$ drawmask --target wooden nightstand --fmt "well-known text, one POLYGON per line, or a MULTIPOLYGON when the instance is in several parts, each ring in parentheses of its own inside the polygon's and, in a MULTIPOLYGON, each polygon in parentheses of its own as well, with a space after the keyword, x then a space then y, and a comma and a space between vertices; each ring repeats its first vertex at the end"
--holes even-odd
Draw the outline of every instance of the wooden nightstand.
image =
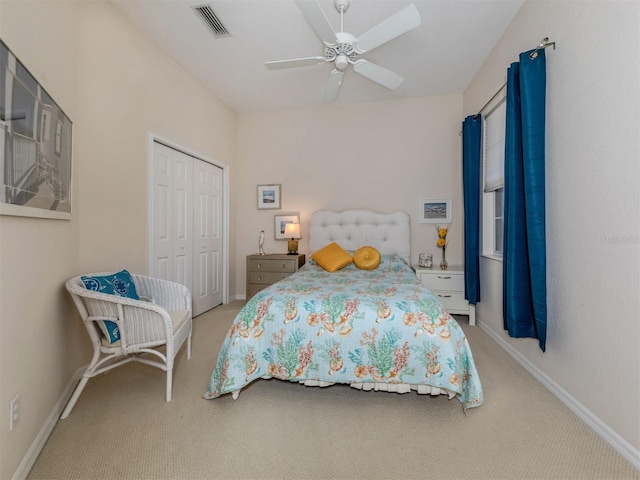
POLYGON ((286 254, 277 254, 259 255, 255 254, 247 256, 246 277, 246 299, 247 301, 258 292, 295 272, 305 264, 305 254, 290 255, 286 254))
POLYGON ((475 325, 475 305, 471 305, 464 298, 464 268, 457 266, 451 266, 446 270, 442 270, 435 266, 431 269, 417 266, 414 266, 416 273, 422 284, 431 290, 439 299, 447 311, 452 314, 463 314, 469 316, 469 325, 475 325))

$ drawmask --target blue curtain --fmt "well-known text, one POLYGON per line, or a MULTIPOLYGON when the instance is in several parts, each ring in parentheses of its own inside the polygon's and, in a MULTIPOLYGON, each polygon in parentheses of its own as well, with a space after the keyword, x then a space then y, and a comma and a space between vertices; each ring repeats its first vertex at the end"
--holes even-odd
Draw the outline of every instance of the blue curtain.
POLYGON ((479 267, 480 255, 480 205, 481 199, 480 195, 481 179, 481 148, 482 118, 480 114, 466 117, 463 123, 463 191, 464 213, 464 239, 465 275, 465 298, 473 305, 480 301, 480 271, 479 267))
POLYGON ((503 275, 503 309, 504 327, 512 337, 537 337, 541 349, 545 352, 547 321, 546 290, 545 196, 545 110, 546 66, 544 50, 539 50, 536 59, 529 58, 530 52, 520 53, 519 63, 513 63, 507 71, 507 92, 505 154, 503 275))

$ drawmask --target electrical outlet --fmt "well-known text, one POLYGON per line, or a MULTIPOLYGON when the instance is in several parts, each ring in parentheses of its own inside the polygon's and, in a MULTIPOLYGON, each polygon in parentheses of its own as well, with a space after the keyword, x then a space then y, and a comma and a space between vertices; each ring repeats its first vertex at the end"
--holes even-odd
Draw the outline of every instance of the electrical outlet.
POLYGON ((16 427, 19 419, 20 409, 20 405, 19 401, 20 399, 19 395, 15 395, 17 396, 11 401, 9 405, 10 409, 10 421, 9 423, 10 431, 13 431, 16 427))

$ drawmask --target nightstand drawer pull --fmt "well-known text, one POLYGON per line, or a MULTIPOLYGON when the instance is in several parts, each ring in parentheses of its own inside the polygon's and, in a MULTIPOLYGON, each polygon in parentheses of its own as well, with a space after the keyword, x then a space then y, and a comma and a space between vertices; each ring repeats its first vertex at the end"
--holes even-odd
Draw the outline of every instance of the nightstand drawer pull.
POLYGON ((437 276, 437 278, 442 279, 450 279, 453 277, 449 276, 437 276))
POLYGON ((283 262, 282 267, 283 270, 286 269, 287 265, 288 264, 284 263, 283 262))
POLYGON ((261 281, 262 280, 262 276, 258 275, 257 278, 258 281, 261 281))
POLYGON ((450 298, 453 296, 451 295, 447 295, 437 294, 438 297, 445 298, 450 298))

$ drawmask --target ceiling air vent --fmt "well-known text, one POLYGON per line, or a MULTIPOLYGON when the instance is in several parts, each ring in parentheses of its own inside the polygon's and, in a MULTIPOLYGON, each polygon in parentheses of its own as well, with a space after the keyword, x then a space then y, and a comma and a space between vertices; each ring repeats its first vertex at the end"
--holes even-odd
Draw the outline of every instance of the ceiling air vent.
POLYGON ((222 23, 213 10, 210 4, 204 4, 200 5, 192 5, 191 7, 194 11, 211 31, 216 38, 228 37, 230 34, 226 28, 222 23))

